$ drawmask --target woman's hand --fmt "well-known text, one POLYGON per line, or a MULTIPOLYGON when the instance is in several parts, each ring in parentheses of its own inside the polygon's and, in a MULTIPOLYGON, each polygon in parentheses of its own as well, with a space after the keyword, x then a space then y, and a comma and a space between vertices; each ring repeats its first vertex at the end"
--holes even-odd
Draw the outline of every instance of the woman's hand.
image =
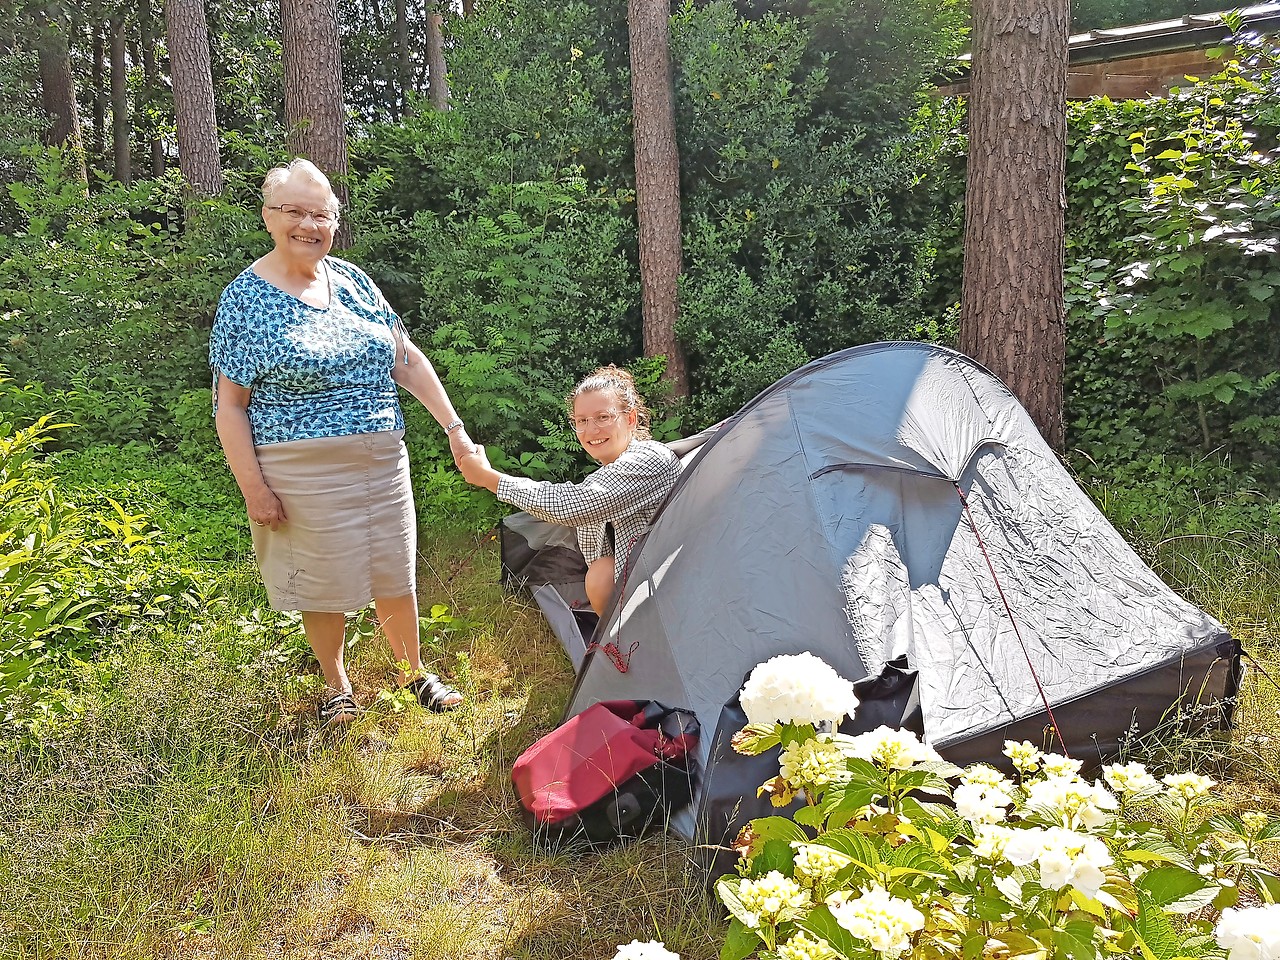
POLYGON ((482 445, 475 445, 474 452, 458 460, 457 465, 467 483, 496 492, 501 475, 492 468, 482 445))
POLYGON ((274 531, 288 521, 282 504, 270 488, 263 484, 260 488, 245 496, 247 510, 249 518, 256 526, 268 526, 274 531))
POLYGON ((449 433, 450 450, 456 466, 461 467, 461 460, 474 454, 478 448, 476 444, 469 438, 465 426, 460 426, 449 433))

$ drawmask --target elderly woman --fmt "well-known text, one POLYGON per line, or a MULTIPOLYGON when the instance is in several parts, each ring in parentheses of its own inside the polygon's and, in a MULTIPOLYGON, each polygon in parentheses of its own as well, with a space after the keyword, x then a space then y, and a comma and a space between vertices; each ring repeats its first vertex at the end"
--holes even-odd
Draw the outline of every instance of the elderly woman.
POLYGON ((574 526, 579 546, 588 565, 584 583, 589 601, 596 614, 604 616, 616 582, 624 575, 631 550, 677 482, 680 470, 679 460, 669 448, 649 437, 650 414, 629 371, 611 365, 599 368, 579 382, 566 399, 571 424, 584 451, 602 466, 580 483, 540 481, 501 473, 492 468, 482 446, 456 459, 467 482, 490 490, 500 499, 548 522, 574 526))
POLYGON ((423 668, 420 656, 416 586, 416 522, 396 384, 420 400, 448 434, 455 458, 473 448, 428 358, 409 341, 402 323, 371 279, 351 263, 329 256, 339 218, 339 203, 324 174, 304 158, 271 170, 264 179, 262 216, 275 246, 225 287, 211 335, 210 362, 214 379, 215 422, 223 450, 245 500, 258 563, 272 608, 301 611, 305 633, 329 687, 318 709, 322 722, 348 722, 359 712, 344 664, 345 613, 363 608, 371 599, 399 670, 398 683, 428 708, 439 711, 459 705, 463 696, 423 668))

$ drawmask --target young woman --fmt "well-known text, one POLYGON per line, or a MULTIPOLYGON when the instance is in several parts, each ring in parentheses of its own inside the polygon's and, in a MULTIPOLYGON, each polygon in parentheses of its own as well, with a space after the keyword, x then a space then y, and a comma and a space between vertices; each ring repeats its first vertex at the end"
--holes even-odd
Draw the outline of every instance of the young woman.
POLYGON ((580 382, 567 399, 571 423, 584 450, 602 466, 580 483, 539 481, 500 473, 489 465, 482 446, 457 461, 466 481, 494 492, 499 498, 543 520, 576 527, 579 546, 587 562, 586 591, 594 612, 603 616, 616 580, 622 576, 630 550, 674 485, 681 469, 677 456, 664 445, 649 438, 649 411, 639 396, 631 373, 611 365, 600 368, 580 382))

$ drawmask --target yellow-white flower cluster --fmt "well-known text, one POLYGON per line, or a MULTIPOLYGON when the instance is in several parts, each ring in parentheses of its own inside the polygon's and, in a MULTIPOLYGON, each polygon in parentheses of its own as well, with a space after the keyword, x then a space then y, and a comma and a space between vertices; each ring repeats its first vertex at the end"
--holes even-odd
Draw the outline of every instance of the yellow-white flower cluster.
POLYGON ((1234 908, 1224 909, 1214 933, 1219 945, 1228 951, 1228 960, 1278 960, 1280 956, 1280 904, 1238 909, 1234 908))
POLYGON ((1208 777, 1190 772, 1165 775, 1162 780, 1172 796, 1185 802, 1190 802, 1207 796, 1213 787, 1217 785, 1215 781, 1208 777))
POLYGON ((925 917, 910 901, 893 897, 883 887, 872 886, 856 898, 850 899, 847 891, 830 896, 826 902, 838 924, 856 938, 867 942, 871 949, 885 957, 897 957, 911 948, 910 934, 923 929, 925 917))
POLYGON ((617 951, 613 960, 680 960, 679 955, 666 949, 665 944, 659 941, 643 941, 633 940, 628 944, 618 946, 617 951))
POLYGON ((1010 740, 1005 740, 1003 754, 1009 758, 1018 772, 1024 775, 1035 772, 1038 768, 1043 755, 1041 751, 1028 741, 1015 742, 1010 740))
POLYGON ((775 723, 806 724, 837 723, 846 715, 852 715, 858 704, 851 682, 839 676, 833 668, 816 656, 806 653, 778 656, 758 665, 753 669, 740 694, 740 703, 749 723, 767 725, 775 723))
POLYGON ((1140 799, 1153 796, 1161 790, 1161 783, 1148 772, 1143 764, 1136 762, 1128 763, 1107 765, 1103 767, 1103 776, 1108 785, 1124 797, 1134 799, 1140 799))
POLYGON ((1009 841, 1014 835, 1015 831, 1010 828, 993 824, 982 824, 975 830, 974 851, 977 856, 990 862, 996 862, 1004 859, 1004 851, 1009 841))
POLYGON ((811 938, 803 932, 798 932, 778 947, 777 954, 778 960, 838 960, 838 955, 830 946, 827 941, 820 938, 811 938))
POLYGON ((1072 776, 1053 777, 1027 785, 1024 813, 1032 813, 1069 830, 1096 830, 1109 822, 1118 806, 1116 798, 1100 784, 1091 784, 1072 776))
POLYGON ((988 788, 995 788, 1007 793, 1012 792, 1012 783, 1007 777, 995 768, 985 764, 976 764, 963 771, 960 777, 961 784, 982 786, 988 788))
POLYGON ((845 765, 845 756, 840 747, 833 743, 829 735, 819 735, 818 737, 788 744, 780 753, 780 771, 783 778, 791 784, 800 786, 824 787, 848 777, 845 765))
POLYGON ((1063 777, 1074 777, 1078 775, 1083 763, 1081 760, 1071 758, 1058 754, 1049 753, 1043 755, 1040 759, 1040 771, 1046 778, 1063 777))
POLYGON ((907 770, 917 763, 941 761, 940 755, 911 731, 894 729, 883 725, 870 732, 847 738, 843 741, 845 748, 852 756, 873 762, 886 770, 907 770))
POLYGON ((957 813, 963 818, 974 824, 991 824, 998 823, 1006 819, 1009 807, 1013 801, 1012 797, 1001 788, 971 783, 962 783, 954 789, 953 799, 957 813))
POLYGON ((794 880, 775 870, 760 879, 742 881, 737 890, 738 898, 750 915, 743 919, 747 926, 774 925, 783 920, 793 918, 809 907, 811 902, 810 894, 794 880))
POLYGON ((831 880, 844 867, 853 862, 850 857, 825 845, 794 842, 791 846, 797 850, 794 862, 795 877, 802 884, 809 887, 816 886, 831 880))
POLYGON ((1089 897, 1095 897, 1105 880, 1104 868, 1112 864, 1113 860, 1105 844, 1097 838, 1058 827, 1048 829, 1034 828, 1013 831, 1004 846, 1003 857, 1009 862, 1018 866, 1038 864, 1041 887, 1052 890, 1059 890, 1069 886, 1089 897))

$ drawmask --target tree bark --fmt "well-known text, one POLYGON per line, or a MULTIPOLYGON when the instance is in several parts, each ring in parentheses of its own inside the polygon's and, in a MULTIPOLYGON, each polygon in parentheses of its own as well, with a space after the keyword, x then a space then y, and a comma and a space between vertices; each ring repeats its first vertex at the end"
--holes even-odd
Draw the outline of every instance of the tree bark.
POLYGON ((281 21, 285 90, 285 110, 290 150, 309 159, 329 175, 345 175, 348 169, 339 26, 335 0, 281 0, 281 21))
POLYGON ((221 192, 223 184, 211 66, 207 18, 202 0, 165 0, 165 14, 170 60, 170 72, 174 100, 179 166, 192 198, 215 196, 221 192))
POLYGON ((1069 24, 1069 0, 973 0, 973 39, 960 341, 960 349, 1000 377, 1028 411, 1048 443, 1059 451, 1064 447, 1063 378, 1065 359, 1064 250, 1067 48, 1069 24))
POLYGON ((36 13, 38 67, 41 80, 43 108, 50 125, 45 140, 46 144, 63 148, 71 152, 69 159, 72 171, 87 185, 87 174, 70 53, 65 24, 51 19, 42 10, 36 13))
POLYGON ((156 54, 155 22, 150 0, 139 0, 138 7, 141 58, 144 78, 144 101, 147 115, 145 119, 151 174, 158 177, 163 173, 165 166, 165 153, 155 120, 159 87, 156 54))
POLYGON ((130 121, 128 103, 126 55, 127 35, 125 18, 120 14, 110 19, 111 48, 110 75, 113 151, 116 180, 127 186, 131 181, 130 121))
POLYGON ((98 163, 102 162, 106 152, 106 123, 108 98, 106 88, 106 40, 104 35, 105 25, 100 19, 92 25, 93 43, 92 83, 93 119, 93 151, 98 163))
POLYGON ((462 0, 462 10, 463 16, 469 17, 475 15, 475 0, 462 0))
POLYGON ((678 279, 682 269, 682 242, 678 152, 675 133, 673 77, 669 51, 669 0, 629 0, 628 7, 636 189, 644 348, 646 356, 666 356, 665 378, 675 399, 689 396, 686 359, 675 334, 678 315, 678 279))
POLYGON ((397 75, 399 99, 399 116, 403 117, 408 113, 409 95, 412 84, 411 66, 409 46, 409 32, 407 0, 396 0, 396 9, 395 36, 397 60, 397 75))
MULTIPOLYGON (((332 179, 335 192, 345 203, 348 163, 339 26, 336 0, 280 0, 285 109, 289 148, 296 155, 308 158, 332 179)), ((335 241, 339 247, 348 245, 350 237, 344 220, 335 241)))
POLYGON ((444 52, 443 17, 439 11, 438 3, 429 3, 426 13, 426 51, 428 71, 428 99, 434 109, 442 111, 449 109, 449 90, 447 76, 447 65, 444 52))

